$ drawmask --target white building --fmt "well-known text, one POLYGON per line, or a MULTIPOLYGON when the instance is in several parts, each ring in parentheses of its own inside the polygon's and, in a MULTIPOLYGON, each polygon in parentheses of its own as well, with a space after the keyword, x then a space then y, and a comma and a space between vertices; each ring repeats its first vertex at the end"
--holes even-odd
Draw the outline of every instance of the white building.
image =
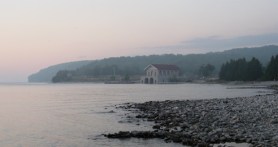
POLYGON ((141 77, 141 83, 150 84, 156 84, 169 83, 172 81, 170 80, 176 79, 179 75, 180 70, 179 69, 176 65, 162 64, 150 64, 144 69, 145 73, 145 76, 141 77))

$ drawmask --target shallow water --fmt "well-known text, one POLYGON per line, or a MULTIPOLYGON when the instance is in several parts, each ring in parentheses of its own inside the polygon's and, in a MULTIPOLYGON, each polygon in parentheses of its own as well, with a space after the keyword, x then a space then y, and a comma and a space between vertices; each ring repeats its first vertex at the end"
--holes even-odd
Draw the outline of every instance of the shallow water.
MULTIPOLYGON (((101 134, 111 132, 116 132, 122 130, 148 130, 150 126, 142 122, 140 126, 132 123, 119 123, 124 116, 122 110, 114 109, 113 105, 129 102, 143 102, 153 100, 194 99, 235 97, 255 95, 272 91, 264 89, 237 89, 222 85, 215 84, 211 85, 201 84, 155 85, 149 85, 133 84, 129 85, 91 84, 2 84, 0 87, 0 146, 26 146, 59 147, 64 146, 71 147, 103 146, 111 146, 115 147, 128 146, 142 147, 145 146, 158 146, 165 147, 170 145, 165 143, 161 140, 157 139, 148 140, 138 139, 129 139, 121 140, 104 138, 101 134), (106 113, 113 109, 116 113, 106 113)), ((182 146, 178 144, 170 144, 173 146, 182 146)))

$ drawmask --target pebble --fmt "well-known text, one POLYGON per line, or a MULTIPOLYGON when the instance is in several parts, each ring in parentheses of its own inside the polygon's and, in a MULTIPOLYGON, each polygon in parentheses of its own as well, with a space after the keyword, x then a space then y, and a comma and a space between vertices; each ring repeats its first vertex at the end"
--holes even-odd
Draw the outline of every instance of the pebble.
POLYGON ((173 142, 180 143, 184 145, 195 146, 203 146, 205 147, 224 142, 248 143, 252 146, 278 146, 278 108, 278 95, 275 94, 271 95, 260 95, 249 97, 226 98, 222 99, 187 100, 159 101, 151 101, 143 103, 127 104, 120 106, 121 109, 131 110, 136 114, 135 119, 150 121, 154 122, 153 130, 147 131, 137 131, 125 132, 121 131, 117 133, 108 134, 104 135, 109 138, 128 138, 132 137, 141 138, 159 138, 163 139, 167 142, 173 142))

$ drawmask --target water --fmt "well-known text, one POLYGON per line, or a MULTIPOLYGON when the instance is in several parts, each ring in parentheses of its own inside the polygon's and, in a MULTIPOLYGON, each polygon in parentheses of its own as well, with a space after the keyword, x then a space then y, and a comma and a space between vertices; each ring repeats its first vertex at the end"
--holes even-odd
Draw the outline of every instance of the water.
POLYGON ((100 134, 112 132, 117 132, 121 130, 146 130, 150 128, 146 123, 139 126, 132 123, 119 123, 124 114, 119 110, 115 110, 113 105, 129 102, 143 102, 151 100, 195 99, 212 98, 219 98, 245 96, 257 95, 259 91, 262 92, 270 92, 269 90, 259 89, 235 89, 230 86, 221 85, 191 84, 165 85, 143 85, 139 84, 123 85, 97 84, 2 84, 0 87, 0 146, 33 147, 31 146, 50 147, 61 147, 65 146, 69 147, 106 146, 116 147, 127 146, 143 147, 147 146, 151 147, 159 146, 163 147, 170 146, 182 146, 178 144, 167 144, 158 139, 147 140, 139 139, 127 139, 123 140, 113 139, 106 139, 100 134), (115 113, 105 113, 111 110, 117 111, 115 113))

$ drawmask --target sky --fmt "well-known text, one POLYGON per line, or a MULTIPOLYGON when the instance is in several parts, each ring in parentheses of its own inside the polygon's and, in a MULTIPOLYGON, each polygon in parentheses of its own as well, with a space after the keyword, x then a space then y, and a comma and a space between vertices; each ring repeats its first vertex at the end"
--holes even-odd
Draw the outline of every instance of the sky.
POLYGON ((72 61, 101 59, 106 57, 129 56, 172 53, 178 54, 202 53, 225 50, 238 47, 259 46, 271 44, 278 44, 278 0, 0 0, 0 82, 26 82, 29 75, 51 65, 72 61))

